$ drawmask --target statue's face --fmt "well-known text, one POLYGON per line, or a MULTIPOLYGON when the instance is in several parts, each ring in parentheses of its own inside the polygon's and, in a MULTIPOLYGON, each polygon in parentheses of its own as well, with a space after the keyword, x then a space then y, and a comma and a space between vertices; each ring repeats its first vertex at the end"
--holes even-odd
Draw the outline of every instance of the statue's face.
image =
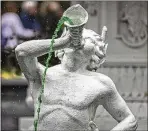
POLYGON ((78 60, 82 62, 88 63, 89 62, 91 58, 94 53, 94 44, 88 39, 89 40, 84 40, 83 39, 82 44, 84 44, 84 47, 80 49, 75 49, 77 50, 73 49, 68 48, 64 49, 65 55, 77 60, 78 60))

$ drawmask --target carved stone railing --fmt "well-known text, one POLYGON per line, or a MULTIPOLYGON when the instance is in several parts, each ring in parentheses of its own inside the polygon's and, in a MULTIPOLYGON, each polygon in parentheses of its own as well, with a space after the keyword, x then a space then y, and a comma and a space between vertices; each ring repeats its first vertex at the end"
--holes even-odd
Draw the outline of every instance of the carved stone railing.
POLYGON ((132 64, 126 65, 118 64, 105 64, 103 65, 96 71, 102 73, 108 76, 113 80, 115 84, 117 89, 122 96, 122 97, 128 101, 134 101, 145 102, 147 98, 147 66, 145 65, 136 65, 132 64))

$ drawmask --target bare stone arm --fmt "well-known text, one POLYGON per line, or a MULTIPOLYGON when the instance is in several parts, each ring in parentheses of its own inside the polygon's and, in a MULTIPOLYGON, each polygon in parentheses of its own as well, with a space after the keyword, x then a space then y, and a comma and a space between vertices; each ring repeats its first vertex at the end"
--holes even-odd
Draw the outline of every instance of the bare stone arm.
POLYGON ((111 79, 107 77, 107 79, 105 78, 106 80, 104 81, 103 79, 103 83, 107 86, 105 87, 109 88, 107 92, 108 92, 103 101, 102 104, 107 111, 111 114, 114 119, 118 121, 118 124, 110 131, 126 131, 130 130, 135 131, 137 128, 137 122, 134 116, 123 99, 120 95, 116 89, 115 85, 114 84, 111 79))
MULTIPOLYGON (((44 54, 48 53, 50 47, 51 41, 51 39, 46 39, 48 40, 33 40, 25 42, 17 46, 15 50, 16 56, 19 63, 20 67, 24 74, 26 78, 30 81, 34 81, 34 80, 39 78, 39 75, 37 70, 39 65, 38 60, 37 62, 37 57, 38 57, 44 54)), ((61 38, 55 39, 55 42, 53 46, 53 50, 57 50, 62 49, 67 47, 70 40, 70 38, 67 34, 66 36, 61 38)))

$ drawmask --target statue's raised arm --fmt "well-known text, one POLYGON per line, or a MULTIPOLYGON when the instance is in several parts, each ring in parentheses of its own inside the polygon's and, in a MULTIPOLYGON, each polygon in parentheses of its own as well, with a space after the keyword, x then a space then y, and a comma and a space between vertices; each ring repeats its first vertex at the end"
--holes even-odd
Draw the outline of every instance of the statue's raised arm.
MULTIPOLYGON (((48 40, 35 40, 27 41, 17 46, 15 50, 16 56, 19 63, 20 67, 23 72, 25 76, 28 80, 33 80, 37 78, 38 78, 37 67, 38 69, 38 64, 37 57, 38 57, 47 53, 48 53, 49 49, 51 45, 51 39, 46 39, 48 40)), ((55 42, 53 46, 53 50, 57 50, 66 48, 70 42, 70 37, 68 34, 63 37, 56 39, 55 38, 55 42)))

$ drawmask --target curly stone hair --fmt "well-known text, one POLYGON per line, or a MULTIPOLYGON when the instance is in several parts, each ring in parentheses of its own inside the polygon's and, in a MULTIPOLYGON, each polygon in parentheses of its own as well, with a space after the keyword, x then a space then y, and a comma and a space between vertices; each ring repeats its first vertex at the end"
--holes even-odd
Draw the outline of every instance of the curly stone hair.
MULTIPOLYGON (((99 67, 99 66, 105 62, 106 52, 108 44, 104 42, 101 42, 101 36, 95 32, 91 30, 87 29, 84 28, 83 30, 82 37, 84 41, 86 41, 90 42, 94 44, 94 53, 91 57, 89 64, 86 68, 90 71, 96 71, 99 67)), ((55 56, 57 56, 61 61, 63 57, 65 52, 64 53, 64 49, 60 50, 59 50, 55 52, 55 56)), ((61 37, 65 36, 66 33, 65 32, 64 34, 65 30, 62 35, 61 37)))

